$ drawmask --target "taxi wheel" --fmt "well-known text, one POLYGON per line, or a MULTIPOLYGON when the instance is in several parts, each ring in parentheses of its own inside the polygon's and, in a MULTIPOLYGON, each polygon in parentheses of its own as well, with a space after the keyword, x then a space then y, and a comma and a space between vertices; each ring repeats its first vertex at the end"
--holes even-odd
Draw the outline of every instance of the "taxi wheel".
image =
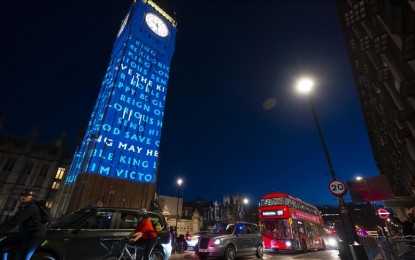
POLYGON ((256 253, 256 257, 259 258, 263 258, 264 254, 264 250, 263 245, 259 245, 257 248, 256 253))
POLYGON ((236 255, 236 252, 234 247, 232 246, 227 246, 226 250, 225 251, 225 255, 224 259, 227 260, 234 260, 236 255))

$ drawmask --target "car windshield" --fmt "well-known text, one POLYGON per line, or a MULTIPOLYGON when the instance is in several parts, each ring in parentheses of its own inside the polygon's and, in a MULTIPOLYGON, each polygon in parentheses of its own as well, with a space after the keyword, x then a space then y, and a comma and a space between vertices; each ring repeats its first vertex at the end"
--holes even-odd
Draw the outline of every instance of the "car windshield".
POLYGON ((209 233, 220 234, 232 234, 235 228, 235 224, 219 223, 217 223, 211 230, 209 233))
POLYGON ((92 212, 94 212, 97 210, 93 208, 83 208, 68 215, 58 220, 49 227, 53 229, 58 229, 69 228, 87 215, 88 215, 92 212))

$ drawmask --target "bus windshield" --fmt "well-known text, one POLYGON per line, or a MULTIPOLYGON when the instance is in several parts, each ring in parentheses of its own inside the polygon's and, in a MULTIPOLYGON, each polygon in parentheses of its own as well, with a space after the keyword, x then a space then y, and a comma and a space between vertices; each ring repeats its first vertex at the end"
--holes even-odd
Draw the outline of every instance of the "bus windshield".
POLYGON ((282 239, 286 238, 289 239, 292 233, 290 227, 289 223, 287 219, 266 219, 268 220, 263 220, 261 223, 261 234, 269 238, 282 239))

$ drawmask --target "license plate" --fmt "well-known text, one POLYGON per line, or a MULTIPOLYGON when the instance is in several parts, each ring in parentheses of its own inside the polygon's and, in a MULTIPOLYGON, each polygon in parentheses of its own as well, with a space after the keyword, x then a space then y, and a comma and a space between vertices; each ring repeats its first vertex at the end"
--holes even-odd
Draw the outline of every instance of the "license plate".
POLYGON ((208 250, 206 249, 199 249, 199 252, 208 252, 208 250))

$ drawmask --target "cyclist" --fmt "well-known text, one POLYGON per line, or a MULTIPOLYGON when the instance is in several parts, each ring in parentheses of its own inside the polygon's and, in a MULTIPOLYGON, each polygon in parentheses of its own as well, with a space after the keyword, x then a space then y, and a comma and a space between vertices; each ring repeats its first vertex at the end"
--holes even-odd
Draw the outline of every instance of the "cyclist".
POLYGON ((34 200, 36 195, 35 191, 29 188, 25 188, 21 193, 19 199, 21 204, 19 207, 19 211, 11 218, 0 226, 0 235, 2 235, 8 231, 18 226, 19 231, 18 236, 10 236, 0 242, 0 254, 2 255, 2 259, 7 259, 8 255, 8 252, 18 248, 18 260, 29 259, 33 255, 36 249, 41 243, 43 241, 46 234, 46 227, 42 224, 38 206, 37 205, 34 200))
POLYGON ((147 218, 147 214, 145 209, 142 209, 138 216, 137 215, 138 219, 137 227, 133 230, 131 232, 128 237, 131 237, 130 241, 137 245, 143 245, 145 246, 144 255, 144 260, 146 260, 150 259, 150 254, 157 240, 157 235, 156 231, 153 227, 153 226, 151 222, 152 221, 147 218))

